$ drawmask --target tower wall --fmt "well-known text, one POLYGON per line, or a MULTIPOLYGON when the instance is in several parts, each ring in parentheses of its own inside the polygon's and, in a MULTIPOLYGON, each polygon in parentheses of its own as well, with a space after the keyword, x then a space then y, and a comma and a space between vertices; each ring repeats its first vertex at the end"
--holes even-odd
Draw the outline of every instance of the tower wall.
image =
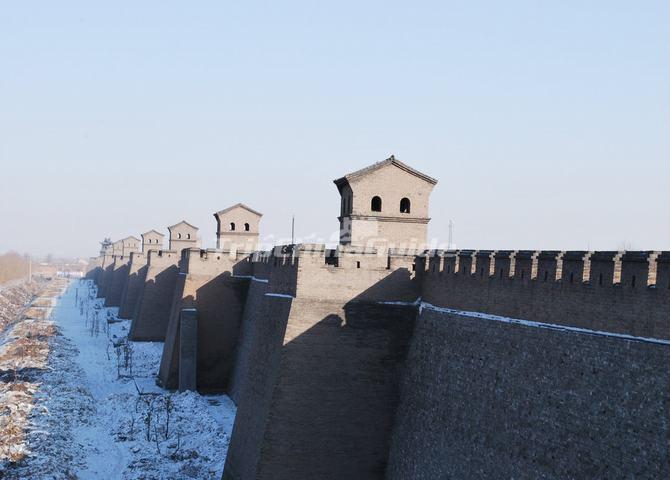
POLYGON ((233 389, 239 405, 224 474, 226 479, 249 478, 378 478, 384 471, 398 391, 399 372, 411 334, 415 309, 381 303, 416 299, 420 292, 413 272, 414 255, 379 256, 363 249, 344 247, 332 252, 319 245, 304 245, 285 255, 273 255, 253 266, 271 265, 267 285, 251 286, 255 298, 262 295, 261 303, 246 314, 234 379, 247 376, 241 385, 235 379, 233 389))
POLYGON ((98 285, 97 298, 102 298, 106 297, 111 281, 113 271, 113 267, 114 255, 109 254, 103 256, 101 264, 101 268, 98 277, 98 285))
POLYGON ((177 251, 162 250, 164 251, 150 251, 148 257, 147 272, 138 303, 136 316, 134 315, 129 334, 130 339, 136 341, 164 341, 170 314, 170 308, 175 290, 176 283, 179 272, 178 262, 180 257, 177 251))
POLYGON ((105 307, 120 307, 122 294, 128 279, 130 257, 126 255, 115 256, 112 266, 112 270, 110 278, 109 287, 106 292, 105 301, 105 307))
POLYGON ((247 254, 212 250, 189 249, 182 252, 180 270, 171 307, 158 381, 166 388, 176 388, 178 379, 179 367, 180 312, 184 309, 196 309, 198 329, 197 368, 196 377, 198 390, 227 390, 232 372, 249 281, 246 277, 252 269, 247 254))
POLYGON ((141 252, 133 252, 131 254, 128 272, 128 276, 121 298, 119 313, 119 318, 132 319, 137 309, 139 299, 141 295, 146 278, 148 267, 148 255, 141 252))

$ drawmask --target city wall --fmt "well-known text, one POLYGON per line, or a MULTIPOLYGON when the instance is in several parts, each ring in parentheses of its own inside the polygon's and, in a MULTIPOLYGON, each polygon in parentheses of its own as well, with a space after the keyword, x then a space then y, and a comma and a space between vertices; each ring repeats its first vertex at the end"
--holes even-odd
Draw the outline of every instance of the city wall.
POLYGON ((670 255, 664 253, 659 256, 650 252, 567 252, 518 252, 462 251, 458 252, 435 252, 420 260, 422 273, 422 300, 437 306, 487 313, 562 325, 566 325, 646 337, 670 339, 670 255))
POLYGON ((202 250, 193 248, 183 250, 180 265, 180 274, 177 280, 170 311, 159 375, 159 382, 166 388, 177 388, 178 384, 179 362, 180 314, 183 309, 195 309, 197 313, 197 365, 196 380, 198 389, 203 391, 226 390, 232 373, 249 282, 248 276, 252 269, 248 254, 215 250, 202 250))
POLYGON ((119 317, 125 319, 132 319, 136 311, 148 270, 148 255, 142 252, 132 252, 130 255, 130 260, 127 277, 121 298, 119 312, 119 317))
MULTIPOLYGON (((396 415, 387 479, 489 478, 669 478, 668 443, 670 436, 670 377, 667 372, 670 356, 670 343, 652 342, 557 328, 547 328, 442 312, 425 307, 417 320, 401 389, 401 401, 396 415)), ((561 324, 573 324, 567 312, 561 324)))
POLYGON ((137 311, 133 318, 129 334, 130 339, 136 341, 164 341, 177 279, 179 272, 178 264, 180 256, 177 251, 163 250, 157 251, 153 250, 148 253, 147 271, 146 278, 143 284, 137 306, 137 311))
POLYGON ((113 255, 104 255, 102 257, 100 269, 97 276, 97 281, 98 287, 97 298, 105 298, 110 284, 113 270, 113 262, 114 258, 113 255))
MULTIPOLYGON (((178 370, 179 311, 191 307, 198 311, 198 389, 224 389, 238 406, 223 479, 354 478, 535 478, 553 476, 572 478, 614 477, 659 478, 667 477, 670 405, 665 398, 670 382, 665 370, 670 354, 670 253, 641 252, 467 251, 416 253, 389 252, 387 257, 346 245, 330 251, 322 245, 298 245, 231 258, 228 251, 185 249, 177 274, 177 252, 150 252, 131 334, 137 339, 166 340, 159 379, 166 386, 174 389, 178 370), (138 327, 152 331, 152 338, 138 336, 138 327)), ((105 259, 101 257, 98 278, 105 282, 105 259)))
POLYGON ((111 267, 109 286, 106 292, 105 301, 105 307, 120 307, 122 294, 128 279, 130 256, 128 255, 121 255, 119 256, 115 256, 111 267))
POLYGON ((287 253, 266 255, 256 263, 249 297, 254 303, 245 315, 231 391, 239 406, 224 475, 226 479, 249 478, 379 478, 385 470, 395 407, 397 403, 400 371, 410 338, 415 310, 379 302, 414 300, 420 292, 415 280, 413 255, 386 257, 349 247, 328 251, 321 245, 289 246, 287 253))

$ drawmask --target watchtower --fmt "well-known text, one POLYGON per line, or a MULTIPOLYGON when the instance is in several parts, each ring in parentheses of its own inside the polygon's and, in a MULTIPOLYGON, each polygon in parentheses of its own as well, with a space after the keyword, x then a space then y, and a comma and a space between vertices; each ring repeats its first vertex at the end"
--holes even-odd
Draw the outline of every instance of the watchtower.
POLYGON ((391 157, 387 159, 333 181, 341 194, 340 229, 340 243, 385 249, 390 248, 424 248, 427 242, 427 226, 430 220, 428 214, 430 194, 438 181, 391 157))
POLYGON ((179 252, 186 248, 199 248, 200 243, 197 237, 198 228, 184 221, 182 221, 174 225, 168 227, 169 233, 169 250, 179 252))
POLYGON ((134 236, 130 236, 120 240, 122 249, 120 254, 123 256, 129 256, 131 252, 138 252, 140 248, 140 239, 134 236))
POLYGON ((142 250, 145 254, 150 250, 163 250, 163 243, 164 235, 157 231, 153 229, 140 235, 142 236, 142 250))
POLYGON ((111 255, 112 253, 112 249, 113 243, 110 238, 106 238, 99 244, 101 245, 100 256, 111 255))
POLYGON ((262 214, 241 203, 235 205, 215 213, 214 216, 217 222, 217 249, 229 251, 237 251, 250 252, 258 249, 259 225, 262 214))
POLYGON ((123 239, 116 241, 112 243, 111 248, 111 255, 116 256, 122 256, 123 254, 123 239))

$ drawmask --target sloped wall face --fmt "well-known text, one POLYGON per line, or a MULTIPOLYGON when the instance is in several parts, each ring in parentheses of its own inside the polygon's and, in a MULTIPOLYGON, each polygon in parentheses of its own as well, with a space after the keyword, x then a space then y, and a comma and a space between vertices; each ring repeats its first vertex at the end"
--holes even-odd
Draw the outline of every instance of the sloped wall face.
POLYGON ((316 248, 309 251, 302 250, 287 258, 271 258, 267 264, 256 264, 257 277, 268 263, 269 283, 253 281, 247 303, 231 393, 238 403, 239 407, 223 478, 293 479, 298 478, 384 478, 392 425, 398 396, 400 372, 412 329, 416 308, 379 303, 388 300, 416 300, 418 292, 412 269, 413 258, 393 259, 394 269, 387 268, 388 259, 347 251, 336 260, 324 258, 324 252, 316 248), (274 309, 266 305, 284 301, 291 302, 287 320, 276 320, 274 309), (281 335, 278 348, 274 335, 281 335))
POLYGON ((113 258, 110 256, 104 256, 101 269, 99 276, 97 280, 98 286, 97 297, 101 298, 105 297, 108 291, 111 282, 111 278, 113 273, 113 258))
POLYGON ((151 251, 146 277, 138 304, 137 313, 132 322, 129 334, 129 338, 134 341, 164 341, 167 330, 177 277, 179 273, 179 269, 177 265, 178 259, 176 252, 157 252, 151 251))
POLYGON ((261 449, 256 479, 284 479, 307 478, 332 479, 352 478, 363 479, 382 479, 385 472, 392 425, 398 398, 399 377, 413 325, 415 309, 379 305, 370 301, 344 305, 334 302, 297 299, 293 302, 282 349, 280 363, 261 449))
POLYGON ((111 279, 105 300, 105 307, 120 307, 121 299, 128 277, 129 267, 129 257, 123 256, 115 259, 112 268, 111 279))
MULTIPOLYGON (((231 441, 226 460, 223 476, 224 480, 242 480, 258 478, 257 476, 264 436, 279 372, 283 340, 292 302, 290 297, 265 297, 267 285, 254 285, 250 294, 254 299, 253 309, 245 311, 245 328, 240 353, 245 359, 238 358, 234 383, 239 401, 231 441)), ((277 475, 272 478, 282 478, 277 475)))
POLYGON ((668 443, 670 432, 670 403, 667 396, 670 386, 667 366, 670 361, 670 345, 640 342, 603 335, 594 335, 514 324, 424 310, 417 322, 402 386, 401 402, 397 413, 388 471, 388 479, 483 478, 669 478, 668 443))
POLYGON ((166 388, 176 388, 178 380, 179 352, 179 313, 184 308, 195 308, 197 312, 198 337, 197 356, 197 387, 199 391, 219 391, 227 389, 235 358, 240 328, 249 280, 233 278, 228 271, 215 276, 188 274, 177 283, 174 301, 172 305, 159 376, 162 385, 166 388))
POLYGON ((238 275, 240 271, 247 273, 251 265, 245 255, 213 250, 190 249, 183 251, 180 266, 180 274, 177 280, 169 316, 169 320, 159 374, 160 383, 166 388, 177 388, 179 362, 180 314, 183 309, 196 309, 198 329, 197 368, 197 389, 205 391, 216 391, 227 390, 233 367, 249 281, 248 277, 238 275))
POLYGON ((252 353, 258 342, 258 336, 264 333, 257 328, 266 313, 266 301, 265 294, 268 290, 268 284, 262 281, 254 280, 249 283, 240 329, 234 365, 227 391, 230 398, 239 406, 241 405, 242 397, 246 382, 250 379, 249 369, 251 368, 251 362, 257 360, 252 353))
POLYGON ((136 253, 132 255, 128 273, 128 277, 121 298, 121 302, 119 310, 119 318, 132 319, 136 310, 139 299, 143 290, 143 283, 145 282, 148 268, 147 263, 147 257, 143 254, 136 253))

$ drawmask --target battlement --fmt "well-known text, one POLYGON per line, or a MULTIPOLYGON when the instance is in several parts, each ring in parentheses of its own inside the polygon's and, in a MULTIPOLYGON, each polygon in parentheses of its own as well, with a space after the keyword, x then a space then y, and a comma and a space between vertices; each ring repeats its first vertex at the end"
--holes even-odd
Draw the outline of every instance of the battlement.
POLYGON ((248 274, 252 271, 250 261, 251 253, 232 250, 190 248, 182 250, 180 264, 180 273, 185 274, 208 275, 215 275, 225 271, 229 271, 236 274, 248 274))
POLYGON ((415 300, 418 293, 415 280, 415 264, 418 252, 414 250, 388 250, 381 254, 377 249, 346 245, 339 245, 333 249, 329 249, 323 244, 280 245, 271 250, 253 253, 250 257, 254 277, 269 281, 269 292, 320 299, 334 299, 338 301, 345 299, 367 300, 371 299, 384 300, 415 300), (379 286, 382 282, 386 285, 386 289, 379 286))
POLYGON ((459 251, 428 251, 417 260, 422 278, 422 295, 425 301, 440 306, 558 324, 566 324, 606 331, 659 338, 670 338, 670 311, 667 306, 670 295, 670 252, 634 251, 522 251, 459 250, 459 251))
POLYGON ((148 266, 162 266, 172 264, 177 264, 180 259, 180 252, 173 250, 150 250, 147 255, 147 262, 148 266))
POLYGON ((420 258, 421 268, 427 275, 458 274, 464 276, 473 276, 481 279, 516 280, 538 281, 543 283, 558 282, 576 285, 589 284, 607 287, 616 287, 627 286, 631 288, 656 287, 658 271, 660 274, 659 282, 664 279, 664 265, 670 262, 669 252, 637 251, 598 251, 594 252, 580 251, 534 251, 528 250, 512 251, 472 250, 444 251, 438 250, 425 252, 420 258))
POLYGON ((130 261, 131 265, 134 264, 146 264, 146 263, 148 259, 148 253, 140 252, 132 252, 130 255, 130 261))

